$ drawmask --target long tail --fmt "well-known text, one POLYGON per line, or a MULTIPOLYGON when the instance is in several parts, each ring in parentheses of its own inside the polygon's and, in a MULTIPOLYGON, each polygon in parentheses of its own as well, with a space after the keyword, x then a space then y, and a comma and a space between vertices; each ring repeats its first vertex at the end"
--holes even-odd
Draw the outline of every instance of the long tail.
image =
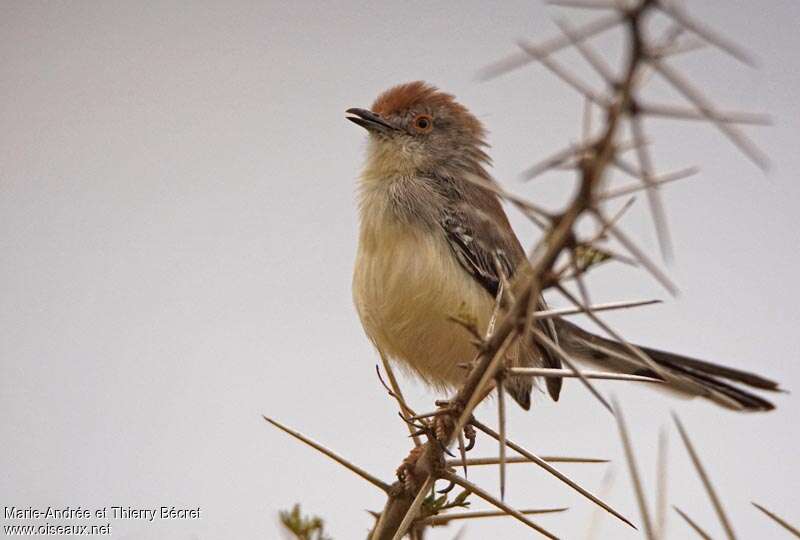
POLYGON ((557 321, 559 343, 566 352, 580 360, 617 372, 649 376, 662 379, 669 388, 683 394, 705 397, 727 408, 744 411, 768 411, 776 408, 773 404, 757 395, 733 385, 730 381, 766 391, 780 391, 778 383, 753 373, 735 369, 692 358, 650 348, 636 346, 655 363, 657 369, 650 368, 645 361, 635 355, 622 344, 590 333, 567 321, 562 319, 557 321))

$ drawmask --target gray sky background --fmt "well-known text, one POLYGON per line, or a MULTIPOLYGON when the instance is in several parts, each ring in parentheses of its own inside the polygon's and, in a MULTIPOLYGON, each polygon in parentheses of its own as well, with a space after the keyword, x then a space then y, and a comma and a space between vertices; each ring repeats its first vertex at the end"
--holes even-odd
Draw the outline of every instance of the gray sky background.
MULTIPOLYGON (((202 506, 199 522, 113 522, 113 539, 277 538, 276 512, 300 500, 305 510, 324 516, 335 539, 362 538, 383 498, 374 488, 262 422, 264 412, 314 437, 388 481, 409 448, 404 429, 373 372, 377 356, 364 336, 350 298, 350 279, 356 244, 355 187, 366 135, 342 117, 346 107, 368 106, 378 92, 396 83, 423 78, 455 94, 483 120, 491 131, 496 178, 514 190, 556 209, 570 193, 570 177, 551 175, 527 186, 516 182, 521 169, 578 136, 582 100, 540 67, 531 67, 487 83, 475 82, 476 70, 514 50, 518 37, 547 38, 557 30, 540 2, 379 3, 176 2, 0 2, 0 392, 0 505, 202 506)), ((672 299, 643 272, 611 265, 591 277, 595 301, 661 297, 666 304, 606 317, 632 340, 762 372, 797 391, 800 311, 797 226, 800 117, 799 4, 793 0, 763 2, 691 2, 692 11, 750 48, 764 63, 756 72, 708 49, 675 61, 723 106, 771 112, 777 119, 775 127, 747 129, 775 162, 766 178, 712 127, 660 120, 649 124, 659 170, 702 164, 702 175, 664 189, 677 257, 669 271, 683 292, 672 299)), ((676 400, 645 388, 606 382, 601 389, 617 394, 627 414, 652 502, 657 434, 674 408, 684 419, 742 538, 782 538, 782 532, 749 505, 754 499, 798 524, 798 397, 776 394, 777 412, 758 415, 737 415, 704 402, 676 400)), ((511 412, 510 433, 534 451, 607 457, 615 461, 611 503, 639 520, 613 420, 577 383, 569 380, 556 406, 539 395, 532 413, 511 412)), ((566 538, 583 538, 594 511, 589 503, 534 467, 514 466, 507 499, 519 507, 567 505, 570 513, 539 520, 566 538)), ((716 535, 722 533, 674 429, 670 427, 670 498, 716 535)), ((526 529, 508 519, 469 525, 465 538, 528 538, 526 529)), ((622 222, 649 254, 658 254, 644 200, 622 222)), ((598 491, 606 466, 564 465, 561 469, 598 491)), ((408 399, 420 410, 429 409, 435 395, 407 380, 408 399)), ((602 518, 599 538, 639 537, 609 517, 602 518)), ((689 537, 687 526, 670 512, 670 538, 689 537)), ((525 243, 537 238, 522 218, 511 217, 525 243)), ((496 492, 495 470, 470 473, 496 492)), ((681 101, 658 83, 652 94, 661 101, 681 101)), ((481 439, 475 455, 493 454, 496 446, 481 439)), ((597 47, 616 51, 617 39, 600 39, 597 47)), ((486 404, 478 414, 493 420, 495 407, 486 404)), ((452 530, 432 532, 432 539, 453 538, 452 530)), ((576 23, 587 15, 563 10, 576 23)))

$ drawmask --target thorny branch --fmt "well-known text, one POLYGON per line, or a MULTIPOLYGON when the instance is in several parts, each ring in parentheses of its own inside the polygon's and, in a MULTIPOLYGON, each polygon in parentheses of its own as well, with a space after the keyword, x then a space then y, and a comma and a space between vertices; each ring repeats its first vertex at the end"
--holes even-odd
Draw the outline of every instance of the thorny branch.
MULTIPOLYGON (((595 208, 595 194, 599 189, 606 170, 613 158, 620 124, 632 101, 637 72, 646 55, 641 26, 643 17, 654 4, 652 0, 645 0, 625 15, 630 41, 630 53, 624 78, 606 110, 606 122, 604 132, 593 144, 580 165, 580 182, 577 193, 565 211, 553 217, 550 226, 529 264, 518 271, 513 280, 512 289, 516 301, 502 317, 493 334, 485 343, 466 381, 451 402, 453 406, 461 408, 459 419, 447 434, 444 444, 449 445, 471 417, 472 411, 482 397, 484 389, 502 367, 503 351, 510 341, 519 338, 520 324, 529 310, 531 304, 535 305, 544 289, 551 284, 548 279, 560 254, 575 244, 575 226, 580 216, 595 208)), ((371 536, 372 540, 386 540, 397 537, 399 522, 389 518, 409 512, 411 501, 418 495, 400 491, 397 495, 391 494, 371 536)), ((450 474, 445 471, 437 471, 430 465, 441 460, 442 449, 436 444, 428 443, 425 452, 418 462, 421 476, 450 474)), ((540 61, 547 56, 540 49, 536 49, 536 59, 540 61)), ((569 43, 579 39, 580 34, 570 34, 569 43)))
MULTIPOLYGON (((679 72, 665 63, 667 57, 692 51, 707 42, 745 61, 751 60, 742 49, 696 21, 668 0, 555 0, 550 3, 569 7, 612 10, 610 14, 577 28, 559 20, 562 35, 539 45, 521 41, 519 52, 485 69, 480 75, 486 80, 531 63, 540 63, 586 99, 583 141, 569 146, 526 170, 524 178, 531 178, 557 168, 574 168, 579 176, 576 192, 563 211, 553 213, 488 181, 472 180, 513 204, 544 231, 542 240, 529 252, 529 260, 510 278, 505 275, 492 321, 484 336, 467 321, 455 320, 473 335, 478 351, 472 361, 464 360, 468 375, 454 397, 436 411, 418 415, 407 405, 385 359, 383 363, 391 382, 390 394, 396 399, 417 446, 398 470, 399 479, 390 486, 339 456, 271 419, 266 420, 339 462, 386 493, 386 501, 368 538, 372 540, 399 540, 407 534, 421 539, 426 526, 445 524, 453 520, 498 515, 511 516, 548 538, 558 537, 527 517, 535 511, 518 511, 503 502, 507 463, 532 463, 546 470, 583 496, 627 524, 633 526, 625 517, 539 457, 508 439, 505 423, 505 402, 499 392, 499 434, 473 418, 473 409, 496 387, 499 391, 510 376, 577 377, 617 418, 631 471, 636 472, 627 432, 618 406, 611 407, 590 381, 599 378, 660 383, 661 379, 636 375, 623 375, 579 370, 559 346, 531 324, 534 320, 579 313, 586 314, 622 343, 628 343, 595 316, 595 311, 644 305, 650 302, 591 305, 582 277, 593 265, 578 263, 577 254, 581 249, 601 254, 600 259, 626 259, 596 245, 609 237, 615 239, 629 254, 671 292, 677 291, 673 284, 616 225, 616 218, 607 217, 600 206, 606 200, 645 189, 664 256, 672 254, 664 211, 658 196, 658 187, 697 172, 694 167, 666 175, 656 173, 642 122, 648 116, 705 121, 714 125, 756 163, 766 167, 766 158, 735 125, 769 121, 762 115, 720 111, 679 72), (457 486, 496 507, 498 511, 435 515, 420 513, 439 478, 457 486), (532 340, 561 357, 568 370, 508 368, 505 364, 506 350, 518 340, 532 340), (590 38, 620 25, 627 32, 627 54, 620 76, 587 43, 590 38), (689 107, 642 102, 639 94, 649 72, 659 74, 688 100, 689 107), (605 82, 605 90, 597 91, 552 58, 554 52, 572 45, 605 82), (498 458, 467 459, 462 430, 474 427, 500 442, 498 458), (500 466, 500 499, 465 478, 467 465, 496 464, 500 466), (665 40, 649 42, 645 22, 656 11, 673 20, 665 40), (576 307, 547 310, 537 308, 543 292, 552 287, 559 289, 576 307), (624 171, 641 183, 609 190, 607 180, 611 167, 624 171), (579 239, 578 223, 586 215, 597 222, 601 232, 589 239, 579 239), (593 136, 590 122, 594 105, 603 110, 604 118, 598 133, 593 136), (577 279, 580 301, 562 286, 565 279, 577 279), (447 460, 448 448, 458 439, 461 458, 447 460), (637 164, 633 166, 622 157, 623 151, 636 150, 637 164), (627 121, 634 138, 632 142, 619 142, 627 121), (694 34, 695 41, 677 42, 682 33, 694 34), (517 452, 522 457, 506 457, 506 448, 517 452), (460 466, 465 467, 464 478, 453 471, 460 466), (565 257, 570 263, 556 267, 565 257), (426 443, 416 437, 426 435, 426 443)), ((654 538, 663 532, 663 504, 661 495, 656 526, 652 523, 635 473, 635 483, 646 535, 654 538)), ((664 380, 675 383, 637 347, 627 347, 664 380)), ((733 533, 712 490, 708 492, 730 538, 733 533)), ((557 458, 550 461, 567 461, 580 458, 557 458)), ((691 445, 678 423, 684 442, 691 445)))

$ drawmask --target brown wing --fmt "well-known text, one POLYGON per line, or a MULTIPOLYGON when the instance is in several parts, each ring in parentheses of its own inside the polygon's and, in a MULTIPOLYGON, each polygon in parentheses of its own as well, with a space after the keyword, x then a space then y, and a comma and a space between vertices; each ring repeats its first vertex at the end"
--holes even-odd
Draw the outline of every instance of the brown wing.
MULTIPOLYGON (((495 299, 502 279, 499 272, 503 272, 508 278, 512 277, 516 268, 525 258, 525 253, 512 229, 499 201, 493 193, 471 183, 465 196, 445 209, 441 223, 454 254, 465 271, 475 279, 495 299)), ((538 346, 537 351, 545 367, 561 369, 561 360, 538 346)), ((553 400, 558 400, 562 384, 562 378, 547 378, 546 382, 549 393, 553 400)), ((539 328, 557 343, 557 336, 553 322, 549 320, 538 321, 539 328)), ((541 297, 539 305, 540 309, 545 309, 545 300, 541 297)), ((520 402, 526 408, 524 403, 520 402)))

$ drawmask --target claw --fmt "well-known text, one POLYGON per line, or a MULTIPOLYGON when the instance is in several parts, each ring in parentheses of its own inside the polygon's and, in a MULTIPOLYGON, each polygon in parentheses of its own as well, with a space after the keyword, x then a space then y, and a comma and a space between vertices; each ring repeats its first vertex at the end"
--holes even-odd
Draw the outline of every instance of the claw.
POLYGON ((442 451, 449 456, 455 458, 456 456, 445 446, 444 442, 438 439, 437 440, 437 441, 442 451))
POLYGON ((425 424, 418 424, 414 422, 414 421, 407 418, 400 412, 398 412, 399 417, 405 422, 411 426, 418 429, 418 430, 422 430, 424 431, 429 429, 427 425, 425 424))
POLYGON ((446 487, 442 489, 436 492, 440 494, 444 494, 448 493, 453 490, 455 486, 455 482, 451 481, 446 487))
POLYGON ((476 432, 473 426, 467 423, 464 428, 464 434, 465 438, 469 441, 465 449, 465 453, 473 449, 475 445, 476 441, 476 432))

